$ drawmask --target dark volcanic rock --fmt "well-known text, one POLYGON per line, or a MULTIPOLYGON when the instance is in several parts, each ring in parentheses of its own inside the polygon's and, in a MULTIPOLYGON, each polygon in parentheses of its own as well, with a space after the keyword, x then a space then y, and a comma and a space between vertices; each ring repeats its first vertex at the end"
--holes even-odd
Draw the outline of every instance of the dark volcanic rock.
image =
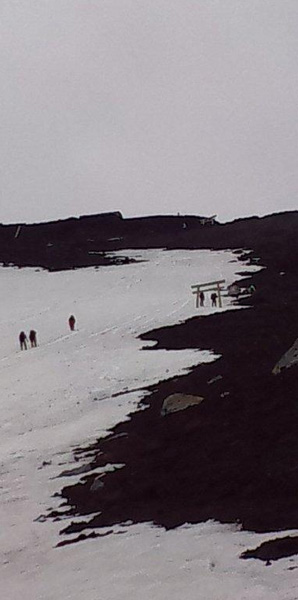
POLYGON ((113 262, 105 253, 112 250, 132 248, 158 247, 166 245, 174 239, 178 243, 180 238, 185 241, 184 229, 183 225, 187 223, 187 234, 200 229, 206 231, 209 227, 201 225, 200 217, 148 217, 136 219, 123 219, 120 212, 79 217, 41 224, 26 224, 0 225, 0 261, 5 265, 13 264, 19 266, 38 266, 53 270, 69 269, 96 265, 103 266, 113 262))
POLYGON ((288 536, 286 537, 273 539, 263 543, 258 547, 254 549, 246 551, 242 553, 241 558, 245 559, 252 558, 259 559, 268 562, 293 555, 298 554, 298 536, 288 536))
POLYGON ((241 522, 245 528, 260 531, 296 528, 298 519, 296 498, 298 486, 297 449, 298 406, 297 401, 297 373, 294 368, 276 377, 270 371, 282 345, 291 339, 290 323, 280 322, 272 330, 272 323, 263 320, 268 307, 191 320, 187 324, 152 333, 149 337, 160 338, 159 347, 194 347, 196 339, 202 349, 208 347, 224 354, 216 363, 196 367, 190 375, 160 384, 149 399, 149 410, 131 415, 131 421, 115 427, 114 434, 126 432, 127 436, 99 442, 97 450, 103 453, 94 457, 94 464, 102 465, 108 462, 123 462, 126 466, 119 472, 105 476, 105 489, 100 491, 96 498, 90 495, 91 480, 80 486, 71 486, 64 489, 62 495, 77 513, 84 514, 103 511, 89 526, 107 526, 128 520, 136 521, 152 521, 167 528, 175 527, 185 522, 197 522, 212 518, 225 522, 241 522), (201 393, 206 399, 200 406, 170 415, 165 420, 160 417, 161 400, 168 394, 182 390, 192 393, 201 393), (220 371, 222 379, 211 386, 207 382, 220 371), (223 391, 230 391, 227 397, 220 397, 223 391))
POLYGON ((54 270, 105 264, 109 262, 103 253, 113 250, 132 248, 151 248, 155 247, 178 248, 211 248, 215 249, 234 248, 244 248, 253 249, 255 253, 252 259, 256 260, 262 257, 262 262, 281 271, 285 271, 285 256, 287 265, 286 276, 297 272, 296 259, 290 246, 297 247, 298 212, 282 213, 261 218, 255 217, 239 220, 226 224, 202 225, 202 217, 185 215, 177 216, 159 216, 124 219, 120 212, 86 216, 47 223, 28 224, 0 225, 0 262, 20 266, 39 266, 54 270))

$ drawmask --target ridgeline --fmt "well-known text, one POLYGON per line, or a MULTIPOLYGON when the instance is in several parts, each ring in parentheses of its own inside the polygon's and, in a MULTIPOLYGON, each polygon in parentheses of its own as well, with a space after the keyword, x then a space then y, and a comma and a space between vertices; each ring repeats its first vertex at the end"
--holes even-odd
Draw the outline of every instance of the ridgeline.
POLYGON ((267 216, 262 218, 255 217, 237 220, 226 224, 204 224, 204 217, 183 215, 173 216, 159 216, 124 219, 120 212, 87 216, 37 224, 24 224, 0 225, 0 262, 4 265, 11 265, 35 267, 41 267, 52 271, 96 265, 104 265, 113 262, 108 253, 114 250, 123 250, 131 248, 139 248, 200 249, 250 248, 266 264, 281 270, 286 259, 288 269, 294 272, 296 268, 298 215, 296 211, 267 216))

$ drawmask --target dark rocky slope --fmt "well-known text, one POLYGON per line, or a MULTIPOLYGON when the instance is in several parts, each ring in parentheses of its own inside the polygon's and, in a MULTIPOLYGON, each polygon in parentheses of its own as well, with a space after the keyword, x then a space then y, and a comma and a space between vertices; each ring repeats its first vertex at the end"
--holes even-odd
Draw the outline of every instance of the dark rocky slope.
POLYGON ((93 520, 94 527, 125 521, 153 521, 168 528, 187 522, 196 522, 212 518, 225 522, 240 522, 245 528, 260 531, 293 528, 298 526, 297 498, 298 486, 298 438, 297 366, 287 370, 276 376, 272 375, 272 368, 283 352, 293 343, 298 325, 297 309, 293 302, 284 303, 275 296, 274 306, 264 302, 249 310, 191 319, 186 324, 151 332, 142 338, 158 340, 158 348, 208 348, 223 355, 217 362, 195 368, 191 374, 162 383, 152 391, 147 411, 131 415, 131 420, 115 427, 111 438, 100 442, 94 452, 93 466, 110 462, 125 463, 123 470, 106 476, 104 488, 95 493, 90 492, 94 477, 87 477, 84 484, 67 488, 62 492, 75 513, 86 514, 101 510, 102 514, 93 520), (161 418, 160 411, 163 400, 169 393, 182 392, 203 395, 206 400, 199 406, 161 418), (211 384, 207 382, 218 375, 223 378, 211 384), (113 439, 114 434, 126 434, 113 439))
MULTIPOLYGON (((247 284, 253 281, 257 288, 251 299, 241 300, 249 309, 194 318, 183 324, 150 332, 142 338, 157 340, 157 348, 192 348, 211 349, 222 357, 214 363, 197 367, 188 375, 163 382, 151 389, 151 395, 145 399, 148 409, 132 415, 131 420, 117 426, 109 437, 87 450, 91 466, 125 462, 124 469, 105 475, 103 487, 94 492, 90 489, 95 477, 86 475, 79 484, 66 487, 62 492, 65 504, 62 513, 87 515, 102 512, 87 526, 97 528, 127 521, 150 521, 168 528, 175 527, 185 522, 198 522, 211 518, 226 522, 239 522, 245 528, 261 532, 298 528, 297 496, 298 492, 298 370, 297 365, 277 375, 272 374, 273 366, 298 336, 298 212, 293 212, 261 218, 242 219, 226 225, 202 226, 198 218, 170 217, 126 220, 116 217, 100 229, 96 217, 82 218, 82 231, 77 223, 61 236, 60 243, 54 235, 55 224, 35 226, 38 242, 33 256, 33 245, 19 255, 11 239, 6 247, 0 230, 0 259, 25 265, 30 252, 33 263, 54 268, 70 268, 84 263, 88 239, 95 240, 92 247, 102 251, 117 248, 141 247, 196 248, 248 248, 252 250, 251 259, 267 267, 247 280, 247 284), (160 413, 162 401, 169 393, 182 392, 203 395, 206 400, 199 406, 161 418, 160 413), (50 238, 60 249, 56 261, 46 262, 41 250, 50 238), (72 249, 79 238, 81 244, 74 260, 72 249), (207 383, 218 374, 223 377, 212 384, 207 383)), ((81 534, 85 527, 84 523, 69 526, 66 531, 81 534)), ((290 537, 291 553, 295 544, 290 537)), ((78 449, 77 455, 86 452, 78 449)))
POLYGON ((161 247, 172 248, 252 248, 259 257, 261 253, 263 262, 269 266, 280 270, 285 269, 284 263, 286 258, 288 271, 296 272, 296 258, 293 254, 297 244, 298 212, 288 212, 261 218, 254 217, 225 224, 201 225, 201 217, 187 216, 163 216, 123 219, 120 213, 109 213, 68 219, 49 223, 31 224, 0 225, 0 263, 22 266, 39 266, 53 270, 108 264, 110 259, 104 254, 116 249, 161 247))

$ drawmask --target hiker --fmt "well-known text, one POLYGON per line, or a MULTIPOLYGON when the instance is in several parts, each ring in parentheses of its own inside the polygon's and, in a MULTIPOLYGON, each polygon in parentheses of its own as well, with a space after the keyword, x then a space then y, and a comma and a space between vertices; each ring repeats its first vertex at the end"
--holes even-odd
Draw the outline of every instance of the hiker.
POLYGON ((205 296, 203 291, 201 291, 199 296, 200 302, 200 306, 204 307, 202 306, 204 306, 205 296))
POLYGON ((215 306, 216 308, 217 304, 217 295, 214 291, 211 295, 212 306, 215 306))
POLYGON ((35 330, 31 330, 29 334, 29 339, 31 344, 31 348, 36 347, 37 345, 37 341, 36 332, 35 330))
POLYGON ((19 334, 19 338, 20 346, 21 350, 27 350, 27 337, 24 331, 23 331, 19 334))
POLYGON ((72 314, 69 318, 69 326, 71 331, 74 331, 75 325, 75 318, 72 314))

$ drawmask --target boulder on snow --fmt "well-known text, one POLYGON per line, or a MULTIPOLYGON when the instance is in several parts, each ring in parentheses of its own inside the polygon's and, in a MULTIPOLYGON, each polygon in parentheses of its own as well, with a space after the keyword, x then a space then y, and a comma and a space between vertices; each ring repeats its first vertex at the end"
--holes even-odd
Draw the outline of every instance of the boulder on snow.
POLYGON ((203 397, 180 393, 176 393, 168 396, 163 402, 161 410, 161 416, 164 416, 168 414, 186 409, 191 406, 197 405, 201 403, 204 399, 203 397))
POLYGON ((232 297, 238 297, 241 293, 241 289, 237 283, 230 284, 227 288, 228 295, 232 297))
POLYGON ((94 492, 104 487, 104 482, 102 481, 102 477, 101 475, 97 477, 96 477, 93 482, 90 488, 90 491, 94 492))
POLYGON ((289 368, 296 364, 297 366, 298 364, 298 337, 291 347, 281 358, 276 364, 271 372, 275 375, 280 373, 282 369, 287 368, 289 368))
POLYGON ((218 375, 213 378, 207 381, 208 385, 212 384, 222 379, 223 378, 222 375, 218 375))

